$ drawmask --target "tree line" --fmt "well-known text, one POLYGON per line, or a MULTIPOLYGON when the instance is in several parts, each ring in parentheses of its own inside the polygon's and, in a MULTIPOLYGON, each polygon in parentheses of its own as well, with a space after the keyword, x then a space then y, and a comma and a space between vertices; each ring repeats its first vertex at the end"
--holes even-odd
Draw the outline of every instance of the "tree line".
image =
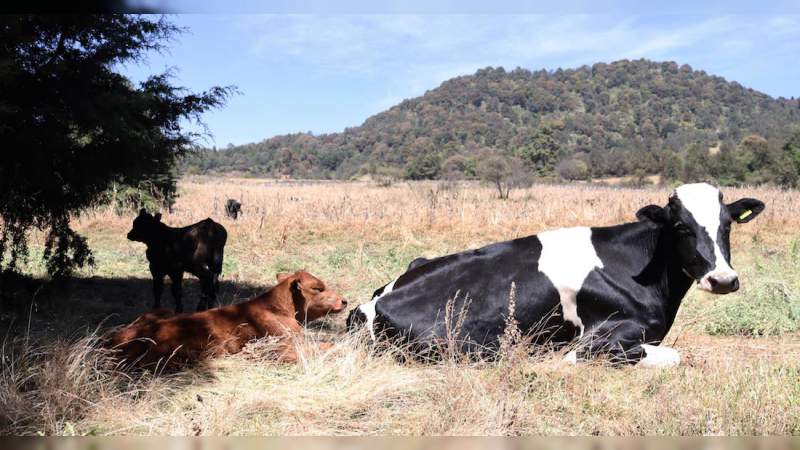
POLYGON ((795 186, 796 178, 789 169, 776 173, 763 164, 785 166, 793 156, 785 148, 800 120, 800 100, 773 97, 674 62, 632 61, 624 60, 571 69, 539 70, 487 68, 470 75, 451 79, 420 97, 410 99, 367 119, 363 125, 328 134, 295 133, 223 150, 211 148, 187 156, 180 165, 185 173, 237 173, 254 176, 347 179, 363 176, 404 179, 478 178, 478 163, 489 155, 512 168, 518 165, 530 176, 571 180, 661 174, 665 179, 687 181, 712 178, 723 184, 761 182, 795 186))

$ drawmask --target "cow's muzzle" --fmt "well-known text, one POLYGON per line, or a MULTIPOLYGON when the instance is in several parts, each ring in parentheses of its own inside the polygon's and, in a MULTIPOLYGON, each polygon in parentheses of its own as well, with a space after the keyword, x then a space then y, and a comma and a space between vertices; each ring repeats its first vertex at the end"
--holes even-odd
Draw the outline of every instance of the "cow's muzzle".
POLYGON ((737 291, 740 285, 739 284, 737 273, 711 273, 706 275, 699 281, 699 287, 704 290, 717 294, 725 294, 737 291))

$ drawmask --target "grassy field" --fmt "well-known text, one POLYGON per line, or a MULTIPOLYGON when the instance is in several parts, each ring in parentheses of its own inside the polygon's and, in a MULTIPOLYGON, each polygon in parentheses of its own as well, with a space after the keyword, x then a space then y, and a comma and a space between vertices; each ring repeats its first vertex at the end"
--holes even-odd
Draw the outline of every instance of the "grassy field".
MULTIPOLYGON (((498 362, 463 362, 456 358, 437 364, 399 363, 391 354, 371 355, 362 337, 344 334, 344 315, 327 319, 308 334, 309 343, 325 339, 338 345, 291 366, 277 364, 264 356, 267 343, 254 343, 241 354, 213 360, 198 368, 173 375, 125 374, 111 370, 106 354, 94 345, 95 330, 129 321, 146 310, 152 296, 143 245, 125 240, 134 213, 119 218, 110 207, 89 212, 74 222, 95 251, 97 266, 70 283, 48 283, 36 253, 43 239, 34 235, 34 251, 27 269, 39 278, 18 281, 0 320, 4 336, 0 390, 0 433, 46 434, 293 435, 361 434, 444 435, 592 434, 609 435, 676 434, 800 434, 800 192, 755 188, 724 190, 728 201, 747 195, 765 200, 768 209, 752 223, 735 227, 732 239, 733 264, 739 271, 743 289, 729 296, 714 296, 691 289, 665 342, 683 352, 684 365, 666 370, 606 367, 600 364, 563 366, 559 353, 530 355, 514 347, 498 362)), ((371 292, 403 271, 409 260, 419 256, 435 256, 564 226, 614 224, 633 220, 636 209, 650 203, 665 204, 669 189, 632 190, 589 185, 539 186, 512 192, 510 200, 498 200, 490 188, 473 185, 445 185, 425 182, 379 187, 366 183, 307 183, 244 179, 192 178, 179 183, 180 197, 172 213, 164 213, 164 221, 177 227, 211 216, 228 229, 222 291, 224 303, 243 300, 273 284, 275 272, 308 268, 356 305, 367 300, 371 292), (223 217, 222 205, 229 196, 243 201, 244 217, 235 222, 223 217)), ((189 278, 184 301, 192 308, 200 293, 195 279, 189 278)))

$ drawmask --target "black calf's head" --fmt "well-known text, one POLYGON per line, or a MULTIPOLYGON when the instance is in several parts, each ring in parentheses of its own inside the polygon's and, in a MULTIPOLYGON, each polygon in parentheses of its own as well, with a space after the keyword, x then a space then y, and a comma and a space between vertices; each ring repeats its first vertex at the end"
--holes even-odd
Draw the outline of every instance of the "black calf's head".
POLYGON ((739 288, 738 276, 730 264, 730 227, 732 222, 745 223, 756 217, 764 208, 763 202, 750 198, 744 198, 729 204, 723 203, 723 195, 717 188, 705 183, 685 184, 677 188, 665 208, 650 204, 637 212, 637 217, 641 220, 649 220, 665 226, 670 234, 678 257, 684 272, 699 283, 701 289, 714 293, 723 294, 735 291, 739 288))
POLYGON ((127 236, 128 240, 147 243, 148 242, 152 242, 157 235, 162 214, 158 213, 154 216, 146 212, 146 209, 141 209, 138 216, 134 219, 132 227, 127 236))

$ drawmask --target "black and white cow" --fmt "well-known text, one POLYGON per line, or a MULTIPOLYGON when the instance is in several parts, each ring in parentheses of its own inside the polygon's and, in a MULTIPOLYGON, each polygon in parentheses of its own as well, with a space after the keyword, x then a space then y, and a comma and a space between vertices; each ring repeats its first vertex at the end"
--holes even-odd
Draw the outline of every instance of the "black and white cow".
POLYGON ((738 276, 730 264, 729 235, 731 222, 745 223, 756 217, 765 207, 760 200, 745 198, 729 204, 722 203, 722 192, 707 183, 680 185, 670 197, 666 207, 648 205, 637 212, 638 222, 606 227, 580 227, 559 229, 433 259, 416 266, 377 291, 373 299, 352 311, 347 321, 351 329, 366 324, 373 339, 382 337, 404 341, 419 349, 446 338, 445 305, 452 299, 453 310, 465 313, 458 339, 463 351, 482 351, 496 349, 505 327, 511 284, 516 284, 515 318, 522 333, 538 331, 535 341, 564 345, 580 337, 577 353, 567 355, 575 361, 603 353, 615 362, 640 362, 644 365, 661 366, 679 364, 679 355, 675 350, 658 346, 671 327, 681 301, 695 280, 700 289, 719 294, 733 292, 739 288, 738 276))

